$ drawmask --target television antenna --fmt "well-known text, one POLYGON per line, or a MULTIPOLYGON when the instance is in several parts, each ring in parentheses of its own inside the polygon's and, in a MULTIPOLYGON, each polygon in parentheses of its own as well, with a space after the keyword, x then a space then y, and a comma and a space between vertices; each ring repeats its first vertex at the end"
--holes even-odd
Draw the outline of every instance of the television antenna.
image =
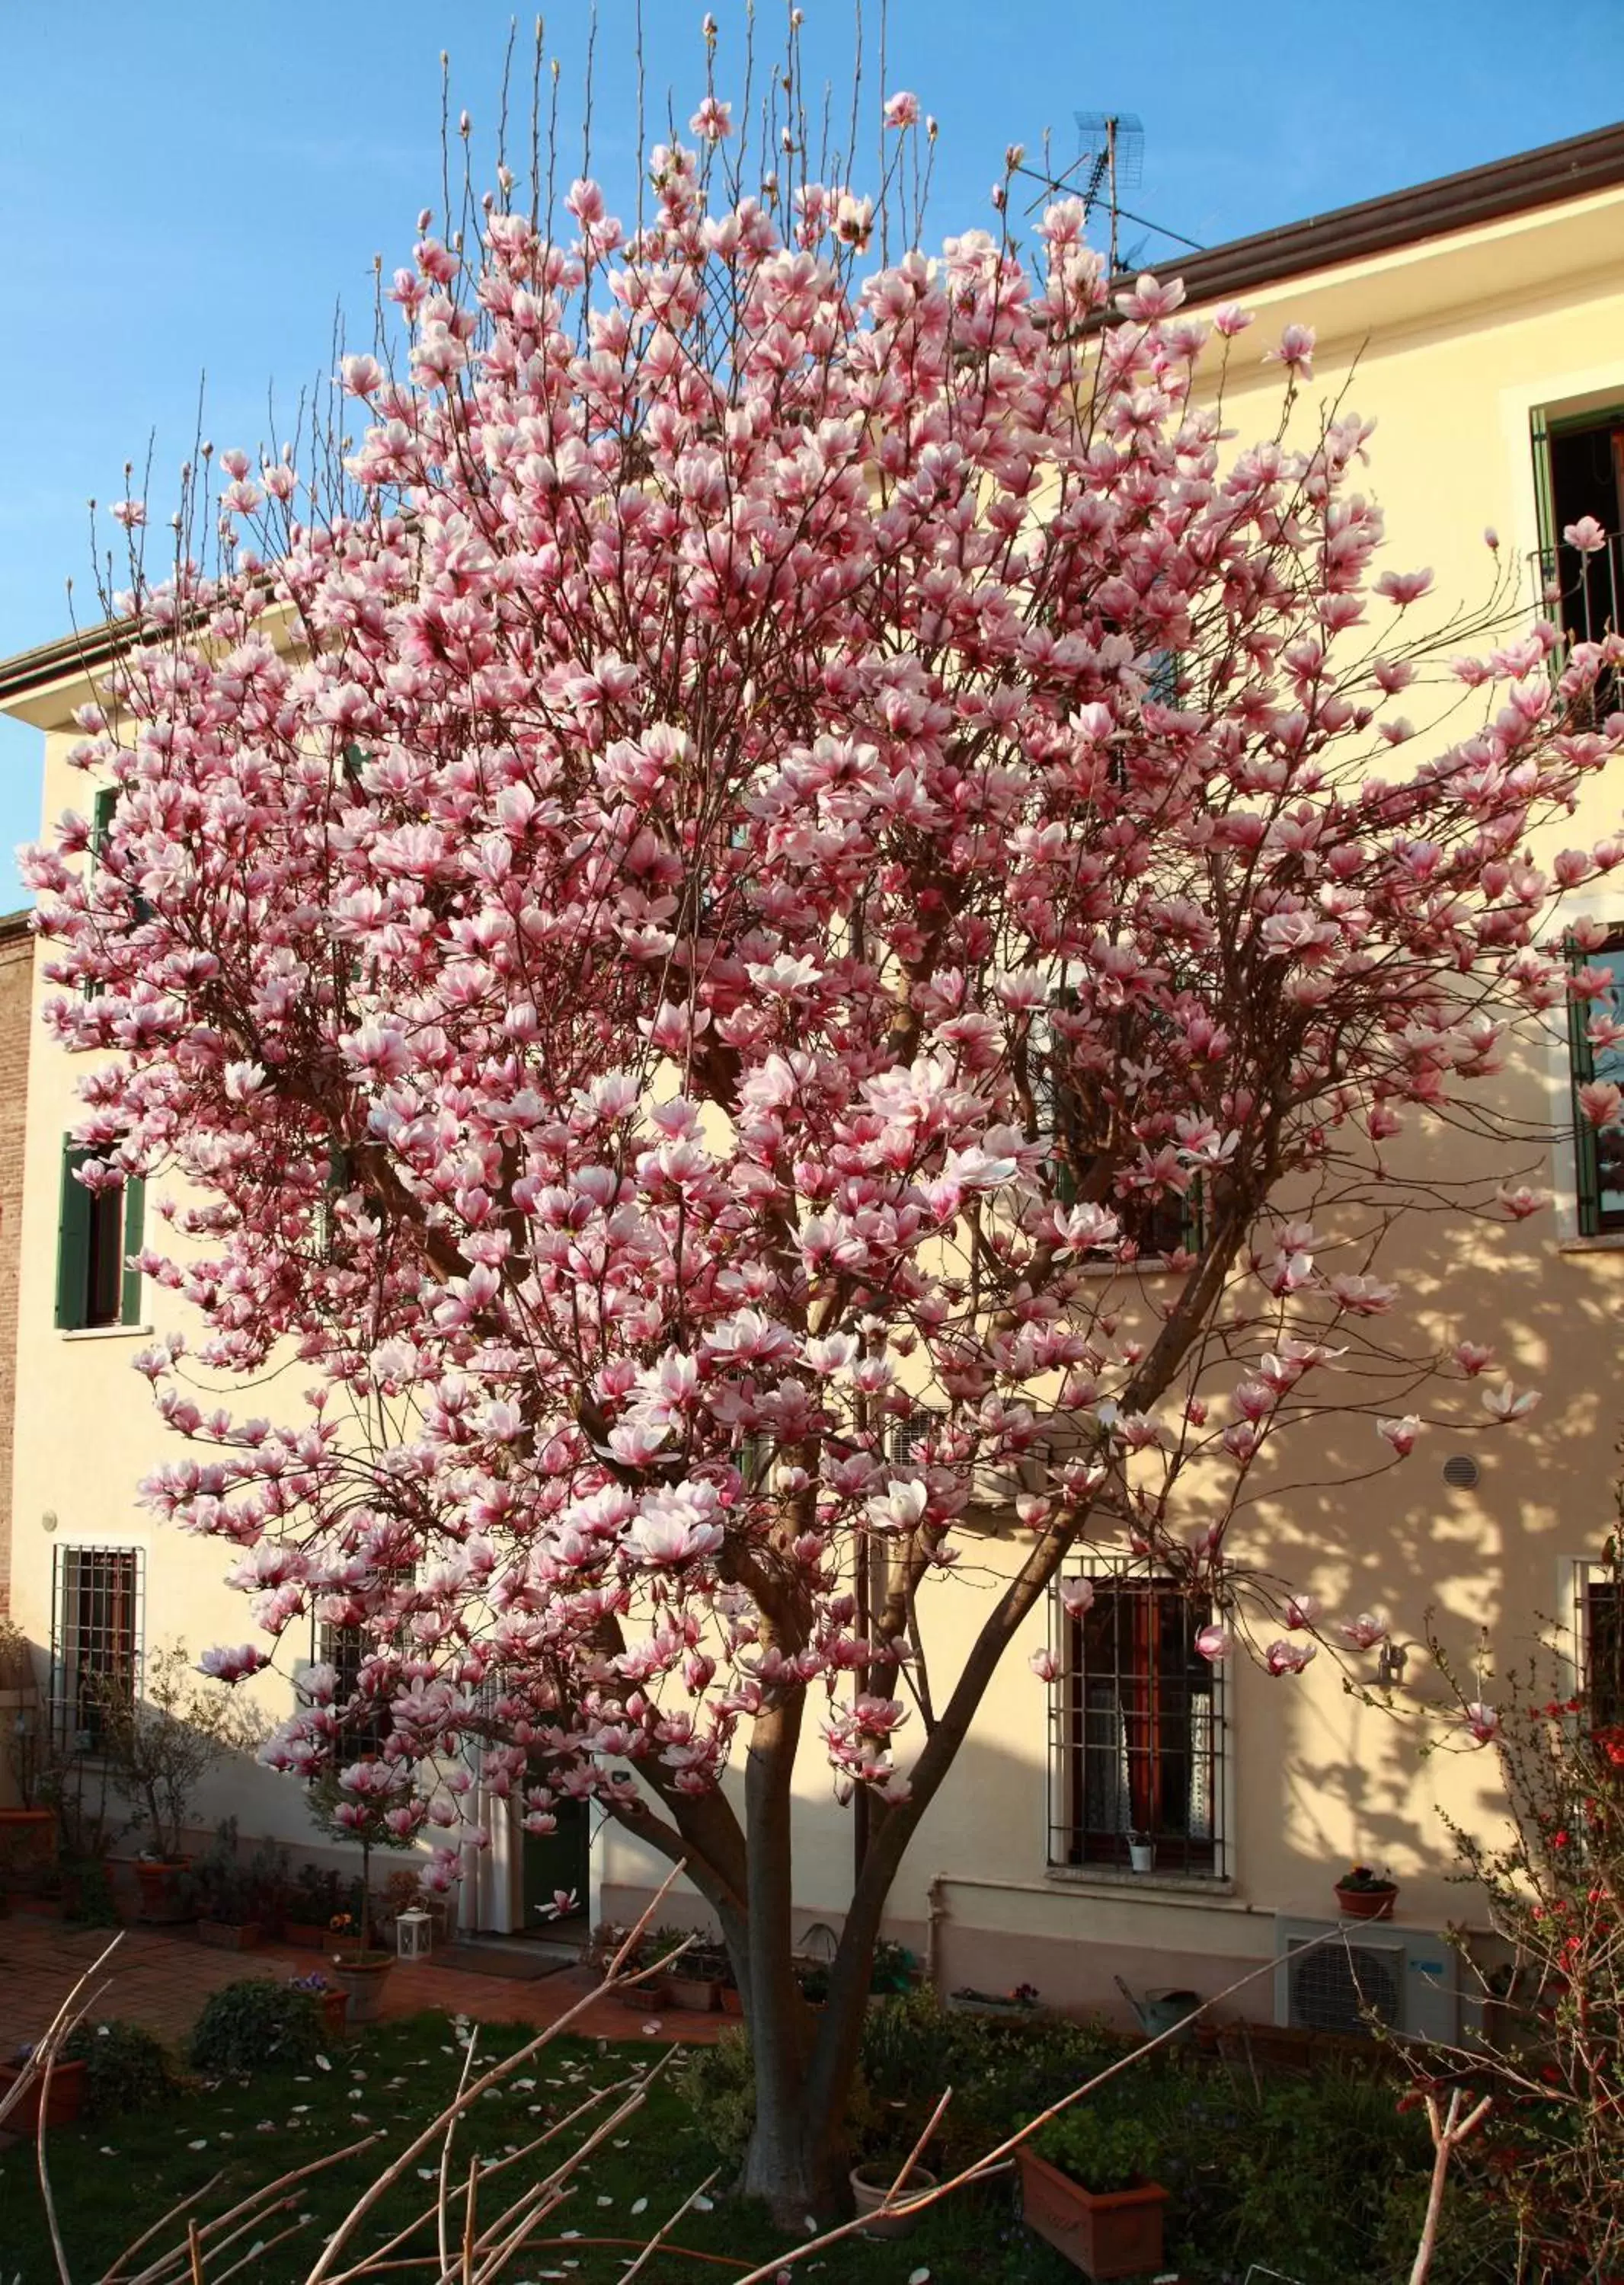
POLYGON ((1144 132, 1141 118, 1133 113, 1079 112, 1073 115, 1079 134, 1079 170, 1084 173, 1083 196, 1086 213, 1090 214, 1103 200, 1108 209, 1110 276, 1117 276, 1119 269, 1118 225, 1122 213, 1121 192, 1139 188, 1142 175, 1144 132))

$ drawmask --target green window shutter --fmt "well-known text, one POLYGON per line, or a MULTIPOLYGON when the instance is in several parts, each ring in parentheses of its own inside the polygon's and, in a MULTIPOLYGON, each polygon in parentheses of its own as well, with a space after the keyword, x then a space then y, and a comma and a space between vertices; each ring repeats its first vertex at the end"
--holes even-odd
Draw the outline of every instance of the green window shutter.
MULTIPOLYGON (((131 1174, 126 1181, 123 1194, 122 1247, 125 1257, 139 1252, 144 1243, 144 1179, 131 1174)), ((142 1271, 129 1265, 128 1259, 122 1274, 121 1321, 126 1327, 139 1323, 141 1315, 142 1271)))
POLYGON ((117 788, 105 787, 97 790, 94 797, 92 813, 91 853, 93 861, 98 860, 110 836, 117 801, 117 788))
POLYGON ((55 1323, 65 1331, 82 1327, 87 1321, 91 1207, 90 1194, 75 1178, 75 1171, 91 1153, 63 1142, 55 1323))
MULTIPOLYGON (((1594 1076, 1593 1055, 1587 1033, 1588 1003, 1569 997, 1568 1021, 1576 1193, 1577 1225, 1581 1236, 1596 1236, 1601 1229, 1600 1183, 1597 1133, 1579 1108, 1576 1091, 1594 1076)), ((1570 972, 1584 964, 1583 957, 1570 937, 1565 943, 1565 959, 1570 972)))
POLYGON ((1544 408, 1535 407, 1531 413, 1530 423, 1535 493, 1536 532, 1540 554, 1542 580, 1555 576, 1557 537, 1549 442, 1549 427, 1544 408))

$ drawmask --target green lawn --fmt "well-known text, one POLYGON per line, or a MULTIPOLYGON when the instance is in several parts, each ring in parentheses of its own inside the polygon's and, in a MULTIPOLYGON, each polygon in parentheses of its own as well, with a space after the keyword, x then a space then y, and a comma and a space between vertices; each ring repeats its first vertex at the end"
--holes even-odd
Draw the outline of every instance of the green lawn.
MULTIPOLYGON (((356 2046, 329 2051, 330 2069, 213 2086, 126 2118, 53 2132, 50 2144, 53 2187, 75 2285, 92 2285, 138 2231, 223 2168, 225 2175, 198 2210, 201 2217, 222 2211, 256 2185, 374 2130, 392 2155, 453 2093, 463 2058, 452 2026, 438 2015, 371 2029, 356 2046)), ((640 2244, 718 2163, 688 2116, 679 2076, 666 2074, 653 2086, 645 2107, 577 2173, 574 2195, 506 2273, 512 2284, 611 2285, 640 2244)), ((926 2216, 907 2241, 848 2240, 790 2272, 836 2285, 905 2285, 922 2269, 938 2285, 1066 2285, 1077 2273, 1020 2226, 1006 2185, 959 2196, 926 2216)), ((652 2045, 567 2040, 551 2046, 476 2104, 475 2121, 459 2128, 454 2176, 464 2180, 472 2150, 489 2162, 520 2148, 590 2093, 652 2064, 652 2045)), ((762 2210, 722 2197, 723 2172, 710 2210, 691 2212, 672 2234, 681 2247, 715 2258, 703 2263, 664 2250, 639 2274, 652 2285, 716 2285, 785 2247, 762 2210)), ((296 2210, 310 2218, 299 2234, 238 2273, 255 2285, 299 2285, 324 2236, 379 2168, 371 2153, 301 2185, 296 2210)), ((0 2281, 50 2285, 56 2275, 27 2146, 0 2154, 0 2281)), ((363 2245, 374 2245, 413 2218, 432 2195, 435 2153, 427 2153, 387 2200, 363 2245)), ((521 2026, 478 2026, 478 2058, 494 2060, 524 2044, 521 2026)), ((555 2163, 561 2142, 510 2169, 501 2182, 515 2191, 555 2163)), ((222 2268, 250 2251, 252 2235, 219 2258, 222 2268)), ((265 2222, 257 2233, 267 2240, 286 2222, 265 2222)))

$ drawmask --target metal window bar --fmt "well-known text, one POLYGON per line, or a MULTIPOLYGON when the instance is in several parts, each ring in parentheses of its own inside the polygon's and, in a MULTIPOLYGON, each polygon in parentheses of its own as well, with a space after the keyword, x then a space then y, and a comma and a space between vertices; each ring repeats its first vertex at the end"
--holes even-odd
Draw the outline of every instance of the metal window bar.
POLYGON ((1051 1598, 1052 1649, 1059 1669, 1050 1692, 1050 1862, 1056 1865, 1128 1869, 1131 1833, 1151 1840, 1157 1873, 1213 1880, 1228 1877, 1228 1853, 1223 1811, 1228 1731, 1221 1672, 1194 1650, 1194 1636, 1211 1618, 1211 1603, 1132 1558, 1092 1559, 1087 1568, 1096 1593, 1092 1609, 1079 1620, 1069 1618, 1056 1592, 1051 1598))
POLYGON ((62 1747, 93 1751, 105 1735, 109 1706, 133 1703, 137 1685, 144 1635, 144 1568, 141 1550, 59 1545, 53 1551, 53 1629, 51 1649, 52 1734, 62 1747))
POLYGON ((371 1646, 360 1628, 312 1620, 312 1648, 314 1662, 332 1666, 335 1675, 333 1706, 341 1719, 345 1749, 362 1755, 381 1752, 393 1728, 389 1707, 361 1697, 361 1668, 371 1646))
MULTIPOLYGON (((1584 554, 1564 541, 1548 541, 1529 554, 1527 561, 1537 610, 1542 616, 1553 616, 1573 642, 1597 642, 1624 627, 1624 532, 1606 532, 1601 548, 1584 554)), ((1588 693, 1576 703, 1571 719, 1572 726, 1598 726, 1624 702, 1624 679, 1616 668, 1605 667, 1588 693)), ((1552 671, 1560 671, 1560 655, 1552 657, 1552 671)))

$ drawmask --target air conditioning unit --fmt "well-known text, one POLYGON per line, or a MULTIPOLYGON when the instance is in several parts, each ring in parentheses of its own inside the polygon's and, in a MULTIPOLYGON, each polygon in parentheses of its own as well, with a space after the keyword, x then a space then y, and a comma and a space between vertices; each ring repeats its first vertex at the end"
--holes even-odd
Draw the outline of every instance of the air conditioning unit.
POLYGON ((1456 1954, 1440 1935, 1379 1921, 1322 1920, 1281 1917, 1275 1921, 1275 2023, 1285 2027, 1354 2035, 1368 2034, 1367 2010, 1402 2036, 1447 2043, 1458 2038, 1459 2016, 1456 1954))

